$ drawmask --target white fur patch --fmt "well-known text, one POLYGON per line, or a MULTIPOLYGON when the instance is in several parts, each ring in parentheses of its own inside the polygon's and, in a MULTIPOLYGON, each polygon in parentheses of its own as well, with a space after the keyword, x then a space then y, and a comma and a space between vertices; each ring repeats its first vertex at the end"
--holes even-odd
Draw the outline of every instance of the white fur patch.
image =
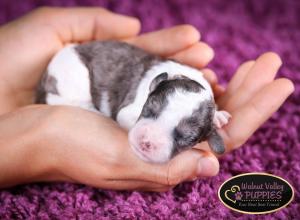
POLYGON ((209 84, 203 76, 203 74, 198 70, 194 68, 187 66, 171 61, 166 61, 154 66, 146 72, 145 77, 141 81, 137 89, 135 100, 129 105, 125 107, 120 110, 117 116, 117 122, 124 128, 129 129, 133 127, 137 120, 142 110, 143 106, 147 99, 149 94, 149 88, 152 81, 156 76, 164 72, 168 73, 169 77, 173 77, 177 75, 182 75, 194 80, 199 83, 205 88, 205 92, 201 92, 201 94, 197 94, 198 98, 197 99, 195 94, 188 102, 190 103, 194 102, 200 98, 204 100, 210 99, 213 95, 211 88, 209 84))
POLYGON ((152 162, 161 163, 165 162, 169 160, 171 155, 172 145, 173 145, 171 136, 167 134, 169 133, 155 120, 151 119, 140 119, 137 123, 129 133, 129 141, 131 146, 134 151, 139 157, 145 161, 152 162), (144 141, 149 143, 149 149, 145 150, 141 145, 144 141))
POLYGON ((193 111, 199 108, 201 102, 206 101, 204 100, 209 100, 209 96, 202 90, 200 94, 198 93, 184 91, 181 89, 177 89, 175 93, 174 94, 170 94, 168 98, 168 103, 167 105, 160 114, 157 120, 160 125, 166 128, 166 130, 170 131, 177 126, 180 120, 186 117, 188 117, 192 115, 193 111))
POLYGON ((83 64, 74 48, 76 45, 67 46, 56 54, 51 61, 48 67, 48 74, 54 77, 57 81, 56 88, 59 95, 48 93, 46 97, 46 103, 53 105, 69 105, 81 107, 86 109, 95 111, 90 91, 90 85, 89 72, 86 66, 83 64))

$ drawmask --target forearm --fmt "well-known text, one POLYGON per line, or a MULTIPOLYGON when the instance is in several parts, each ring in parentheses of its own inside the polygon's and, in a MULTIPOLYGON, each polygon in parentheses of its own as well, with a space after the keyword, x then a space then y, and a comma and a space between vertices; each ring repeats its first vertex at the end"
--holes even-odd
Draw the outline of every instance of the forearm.
POLYGON ((47 148, 43 149, 43 142, 42 133, 39 124, 39 122, 48 109, 34 109, 27 110, 29 109, 23 109, 7 114, 1 116, 0 119, 0 187, 5 187, 27 182, 37 181, 41 180, 43 175, 48 172, 50 168, 46 153, 47 148))

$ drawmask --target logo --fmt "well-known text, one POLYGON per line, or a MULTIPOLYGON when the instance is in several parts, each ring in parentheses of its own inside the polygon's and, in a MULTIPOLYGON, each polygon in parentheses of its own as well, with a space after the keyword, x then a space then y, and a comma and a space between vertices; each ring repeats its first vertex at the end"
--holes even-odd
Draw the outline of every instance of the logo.
POLYGON ((274 212, 287 206, 293 199, 294 195, 294 191, 291 185, 287 181, 280 177, 271 174, 263 173, 246 173, 239 175, 235 176, 224 182, 220 187, 218 193, 219 198, 222 203, 227 207, 238 212, 250 214, 264 214, 274 212))

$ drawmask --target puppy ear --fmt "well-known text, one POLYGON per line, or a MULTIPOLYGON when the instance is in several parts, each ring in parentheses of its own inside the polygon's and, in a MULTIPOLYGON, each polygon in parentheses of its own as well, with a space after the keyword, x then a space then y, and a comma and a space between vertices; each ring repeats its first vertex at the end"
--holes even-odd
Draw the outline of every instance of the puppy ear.
POLYGON ((204 85, 202 85, 198 82, 190 78, 183 75, 176 75, 170 78, 171 79, 183 79, 191 81, 199 86, 199 87, 204 90, 206 89, 202 86, 204 85))
POLYGON ((168 78, 168 74, 169 73, 166 72, 162 73, 155 77, 151 83, 149 88, 150 92, 150 93, 155 90, 158 85, 163 81, 167 80, 168 78))
POLYGON ((221 136, 217 133, 216 129, 213 129, 213 130, 208 137, 208 140, 207 140, 210 147, 212 151, 218 154, 223 154, 225 151, 225 147, 224 142, 221 136))

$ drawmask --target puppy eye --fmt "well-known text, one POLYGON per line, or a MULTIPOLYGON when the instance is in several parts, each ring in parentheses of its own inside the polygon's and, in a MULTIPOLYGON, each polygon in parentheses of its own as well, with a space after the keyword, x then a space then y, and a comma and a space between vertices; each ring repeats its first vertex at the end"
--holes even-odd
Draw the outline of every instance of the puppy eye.
POLYGON ((185 145, 190 145, 198 141, 198 137, 194 131, 188 130, 183 131, 176 129, 174 131, 174 138, 176 142, 180 145, 184 146, 185 145))
POLYGON ((180 129, 175 129, 173 134, 174 136, 175 141, 180 142, 185 142, 183 141, 187 139, 189 135, 185 132, 178 130, 180 129))

